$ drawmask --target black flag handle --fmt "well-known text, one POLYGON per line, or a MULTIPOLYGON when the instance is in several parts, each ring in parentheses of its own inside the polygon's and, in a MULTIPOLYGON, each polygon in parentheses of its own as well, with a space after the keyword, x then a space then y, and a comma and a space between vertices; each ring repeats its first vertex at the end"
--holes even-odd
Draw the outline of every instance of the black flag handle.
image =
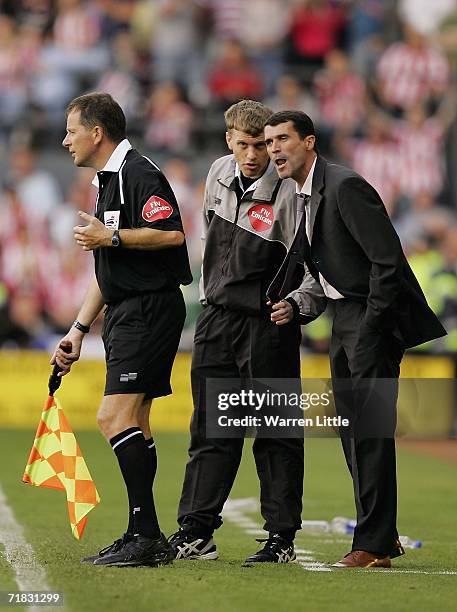
MULTIPOLYGON (((61 385, 62 377, 57 376, 62 370, 62 368, 56 364, 55 364, 51 373, 48 384, 49 390, 49 395, 53 396, 55 392, 61 385)), ((63 350, 66 353, 70 353, 72 350, 72 344, 69 340, 65 340, 60 343, 59 348, 63 350)))

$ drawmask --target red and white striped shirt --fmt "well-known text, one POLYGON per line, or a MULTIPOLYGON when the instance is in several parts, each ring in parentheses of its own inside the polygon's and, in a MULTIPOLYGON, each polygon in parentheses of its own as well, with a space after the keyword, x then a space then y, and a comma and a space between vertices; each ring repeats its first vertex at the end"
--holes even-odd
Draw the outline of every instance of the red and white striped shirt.
POLYGON ((377 68, 377 75, 380 80, 383 97, 389 105, 406 108, 430 96, 444 91, 449 84, 450 74, 449 64, 445 56, 438 50, 430 46, 426 46, 421 49, 416 49, 403 42, 397 42, 388 47, 380 58, 377 68))
POLYGON ((346 74, 342 78, 336 79, 326 71, 322 71, 316 75, 315 86, 320 104, 320 112, 321 120, 331 126, 338 128, 354 129, 361 121, 365 113, 365 85, 359 77, 353 74, 346 74))
POLYGON ((395 198, 398 187, 398 154, 397 147, 394 142, 387 141, 376 143, 365 140, 353 141, 351 148, 352 156, 352 168, 363 177, 376 189, 388 209, 395 198))
POLYGON ((241 11, 243 4, 243 0, 198 0, 199 4, 212 10, 214 29, 214 34, 217 39, 226 39, 239 40, 242 23, 241 11))
POLYGON ((62 48, 72 50, 83 50, 94 46, 98 41, 100 37, 100 27, 97 15, 93 12, 80 6, 58 14, 55 21, 53 30, 55 43, 62 48))
POLYGON ((429 118, 420 126, 415 126, 406 121, 398 121, 393 134, 398 146, 398 173, 401 192, 405 195, 412 197, 423 191, 436 195, 440 192, 443 186, 443 151, 444 131, 439 121, 433 118, 429 118))

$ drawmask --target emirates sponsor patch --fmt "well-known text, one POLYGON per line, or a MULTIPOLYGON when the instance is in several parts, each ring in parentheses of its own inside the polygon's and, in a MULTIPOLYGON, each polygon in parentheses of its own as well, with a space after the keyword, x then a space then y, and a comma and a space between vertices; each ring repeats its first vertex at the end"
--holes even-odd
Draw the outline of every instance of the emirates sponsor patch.
POLYGON ((249 220, 252 227, 255 231, 262 232, 267 230, 271 228, 274 220, 273 207, 267 204, 259 204, 254 206, 249 209, 248 214, 249 220))
POLYGON ((170 217, 173 213, 173 206, 159 196, 153 195, 147 201, 143 207, 142 212, 142 218, 146 221, 151 223, 160 220, 166 219, 170 217))

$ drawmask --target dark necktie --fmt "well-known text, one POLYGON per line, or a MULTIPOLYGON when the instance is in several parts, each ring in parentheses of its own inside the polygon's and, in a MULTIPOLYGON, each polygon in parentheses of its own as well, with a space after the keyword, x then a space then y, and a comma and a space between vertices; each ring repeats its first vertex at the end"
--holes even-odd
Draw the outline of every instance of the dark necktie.
POLYGON ((302 234, 302 239, 306 248, 307 243, 309 248, 309 243, 306 230, 306 225, 307 215, 309 214, 308 205, 310 199, 310 195, 298 194, 297 197, 297 222, 299 226, 298 232, 302 234))

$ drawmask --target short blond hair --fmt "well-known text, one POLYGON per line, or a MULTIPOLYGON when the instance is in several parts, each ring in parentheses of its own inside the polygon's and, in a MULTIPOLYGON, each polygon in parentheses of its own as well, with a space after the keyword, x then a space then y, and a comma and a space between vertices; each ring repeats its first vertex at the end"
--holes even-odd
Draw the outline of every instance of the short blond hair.
POLYGON ((229 107, 224 114, 227 131, 234 129, 248 134, 251 136, 256 137, 263 133, 265 123, 273 113, 273 111, 258 101, 245 99, 238 102, 229 107))

